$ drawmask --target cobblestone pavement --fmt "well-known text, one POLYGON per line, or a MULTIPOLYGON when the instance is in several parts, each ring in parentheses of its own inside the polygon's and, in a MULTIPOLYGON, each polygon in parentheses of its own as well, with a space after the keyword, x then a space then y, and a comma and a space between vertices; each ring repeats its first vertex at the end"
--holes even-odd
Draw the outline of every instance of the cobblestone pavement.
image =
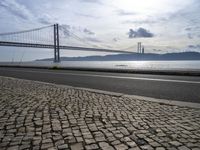
POLYGON ((15 79, 0 77, 0 150, 9 149, 7 150, 28 149, 47 149, 51 150, 58 149, 69 149, 73 150, 86 149, 123 150, 130 149, 137 150, 141 149, 152 150, 150 149, 162 150, 166 149, 173 150, 186 150, 190 149, 195 150, 200 150, 200 109, 189 108, 163 104, 154 102, 150 102, 143 100, 139 100, 122 96, 116 96, 107 94, 97 93, 85 90, 76 89, 58 86, 51 84, 47 84, 31 81, 15 79))

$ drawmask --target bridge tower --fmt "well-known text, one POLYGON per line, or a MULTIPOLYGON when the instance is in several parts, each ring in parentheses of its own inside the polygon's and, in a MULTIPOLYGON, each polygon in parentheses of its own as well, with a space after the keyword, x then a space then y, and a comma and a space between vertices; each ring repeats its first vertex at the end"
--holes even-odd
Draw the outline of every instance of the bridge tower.
POLYGON ((59 39, 59 25, 58 24, 54 24, 54 62, 60 62, 60 54, 59 39))
POLYGON ((141 42, 138 42, 138 47, 137 51, 138 53, 142 53, 142 47, 141 42))

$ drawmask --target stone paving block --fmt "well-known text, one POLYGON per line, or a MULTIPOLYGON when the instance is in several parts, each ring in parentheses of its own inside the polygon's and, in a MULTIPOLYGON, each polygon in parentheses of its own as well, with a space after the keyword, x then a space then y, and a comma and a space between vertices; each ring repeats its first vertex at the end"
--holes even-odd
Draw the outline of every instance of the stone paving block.
POLYGON ((165 150, 165 148, 163 147, 156 147, 156 150, 165 150))
POLYGON ((180 142, 176 141, 175 141, 168 142, 174 146, 177 146, 175 147, 182 145, 180 142))
POLYGON ((92 150, 99 149, 99 146, 96 144, 92 144, 90 145, 86 145, 85 148, 87 150, 92 150))
POLYGON ((73 144, 69 147, 71 147, 71 150, 83 150, 84 148, 83 149, 83 144, 81 143, 77 143, 73 144))
POLYGON ((114 148, 106 142, 100 142, 99 145, 102 150, 114 150, 114 148))
POLYGON ((76 149, 102 149, 106 150, 125 149, 132 149, 137 150, 141 149, 170 150, 200 150, 200 109, 163 104, 122 96, 118 96, 94 92, 78 89, 37 82, 10 78, 0 77, 0 150, 8 149, 12 150, 19 149, 31 149, 35 150, 42 149, 47 149, 51 150, 58 149, 76 149))
POLYGON ((60 144, 62 145, 58 145, 58 149, 60 150, 64 150, 68 148, 68 144, 60 144))
POLYGON ((117 149, 115 150, 127 150, 128 148, 129 147, 124 144, 121 144, 113 146, 117 149))
POLYGON ((182 146, 178 147, 178 150, 191 150, 187 147, 185 146, 182 146))

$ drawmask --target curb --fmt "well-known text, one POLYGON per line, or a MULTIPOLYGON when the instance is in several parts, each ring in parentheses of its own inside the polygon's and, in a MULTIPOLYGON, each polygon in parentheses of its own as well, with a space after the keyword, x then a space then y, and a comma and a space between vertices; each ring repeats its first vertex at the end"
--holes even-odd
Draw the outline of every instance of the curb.
POLYGON ((122 93, 113 92, 101 90, 88 88, 78 87, 70 86, 61 84, 47 83, 49 82, 36 81, 24 79, 15 78, 11 77, 8 77, 0 76, 1 78, 14 79, 26 81, 30 81, 47 85, 52 85, 59 88, 70 88, 74 89, 87 91, 101 94, 110 95, 118 97, 131 98, 133 99, 145 101, 157 103, 168 105, 171 105, 184 107, 195 108, 200 109, 200 103, 184 102, 172 100, 162 99, 155 98, 142 96, 134 95, 130 95, 122 93))
POLYGON ((134 95, 130 95, 121 93, 113 92, 106 91, 93 89, 87 88, 75 87, 71 87, 74 89, 82 90, 98 93, 100 94, 111 95, 118 97, 130 98, 139 100, 152 102, 157 103, 168 105, 173 105, 185 107, 198 108, 200 109, 200 103, 184 102, 172 100, 162 99, 155 98, 142 96, 134 95))

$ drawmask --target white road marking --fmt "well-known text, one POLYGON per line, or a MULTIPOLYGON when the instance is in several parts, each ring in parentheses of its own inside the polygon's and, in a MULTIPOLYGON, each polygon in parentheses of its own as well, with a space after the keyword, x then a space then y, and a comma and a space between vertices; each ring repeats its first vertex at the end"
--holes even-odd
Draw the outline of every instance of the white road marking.
POLYGON ((79 76, 94 77, 109 78, 124 79, 139 80, 153 81, 166 82, 182 83, 198 84, 200 84, 200 81, 195 81, 183 80, 179 80, 163 79, 148 78, 140 77, 134 77, 120 76, 104 75, 88 74, 73 73, 55 72, 42 71, 24 70, 18 70, 15 69, 11 70, 5 70, 8 71, 13 71, 22 72, 33 73, 48 74, 69 75, 79 76))

